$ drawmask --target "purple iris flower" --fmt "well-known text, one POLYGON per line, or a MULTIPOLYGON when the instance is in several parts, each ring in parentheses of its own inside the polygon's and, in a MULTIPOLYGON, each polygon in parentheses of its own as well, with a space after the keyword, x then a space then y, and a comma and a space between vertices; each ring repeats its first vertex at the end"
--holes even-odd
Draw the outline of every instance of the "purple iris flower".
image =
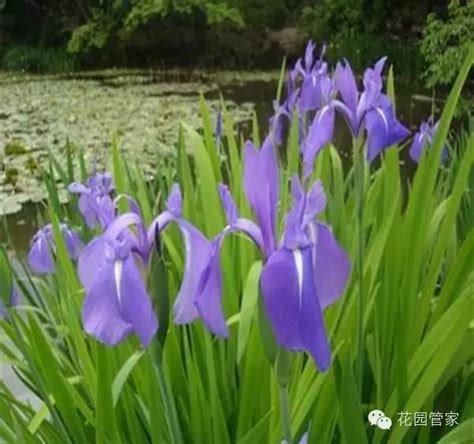
POLYGON ((144 267, 143 254, 147 253, 140 225, 142 220, 134 213, 127 213, 117 218, 102 235, 91 241, 82 252, 79 258, 79 276, 85 289, 86 295, 83 307, 82 318, 85 331, 107 345, 116 345, 132 333, 136 333, 143 345, 147 346, 154 336, 158 328, 158 323, 144 281, 141 271, 144 267), (132 223, 137 225, 137 236, 128 228, 132 223))
POLYGON ((321 81, 322 77, 327 75, 327 64, 322 60, 325 52, 325 47, 323 47, 319 59, 314 60, 314 53, 317 46, 310 40, 307 45, 304 58, 297 61, 294 67, 289 73, 287 83, 287 99, 280 105, 275 101, 273 104, 274 114, 270 120, 270 126, 274 144, 279 145, 283 139, 283 131, 285 123, 290 121, 293 116, 293 112, 296 106, 299 110, 300 130, 300 140, 302 140, 304 129, 305 114, 310 111, 314 111, 320 108, 323 102, 323 93, 321 81))
MULTIPOLYGON (((430 117, 427 122, 422 122, 420 126, 419 131, 414 135, 413 141, 409 150, 410 157, 417 163, 418 163, 422 154, 426 148, 432 145, 432 142, 437 130, 439 125, 439 121, 435 123, 432 117, 430 117)), ((442 160, 445 160, 447 157, 447 150, 445 147, 442 154, 442 160)))
POLYGON ((373 67, 366 70, 363 79, 364 89, 363 93, 359 95, 355 78, 348 61, 338 63, 336 69, 334 77, 337 89, 340 93, 342 101, 335 100, 334 105, 343 115, 348 123, 354 138, 359 137, 363 130, 367 130, 367 143, 368 147, 367 158, 369 162, 373 161, 384 149, 403 140, 409 135, 409 131, 397 120, 390 98, 382 93, 383 82, 382 77, 382 71, 386 60, 384 56, 373 67))
MULTIPOLYGON (((30 250, 28 256, 28 262, 32 270, 39 274, 45 274, 54 272, 55 267, 54 262, 55 243, 52 225, 48 224, 40 229, 34 236, 32 240, 30 250)), ((76 260, 78 257, 83 245, 78 234, 72 230, 65 224, 60 224, 60 229, 69 255, 71 259, 76 260)))
POLYGON ((336 300, 343 293, 350 271, 350 263, 346 254, 338 244, 329 228, 316 220, 316 215, 325 209, 326 199, 320 182, 314 183, 308 191, 304 190, 299 178, 295 176, 292 181, 293 207, 287 215, 283 239, 278 244, 276 222, 279 197, 279 172, 277 158, 271 141, 268 137, 259 151, 248 141, 244 153, 244 185, 247 198, 256 217, 257 223, 239 216, 234 200, 224 185, 220 185, 220 193, 228 224, 214 240, 209 263, 201 278, 196 305, 201 317, 211 331, 220 336, 226 336, 228 331, 221 303, 221 275, 219 261, 219 250, 225 235, 235 232, 244 232, 261 251, 265 259, 260 282, 265 307, 278 343, 283 347, 293 350, 307 350, 322 371, 330 365, 330 353, 328 340, 325 330, 322 310, 336 300))
POLYGON ((72 193, 80 195, 79 202, 79 209, 88 227, 93 228, 100 225, 104 229, 115 219, 115 206, 110 195, 114 189, 114 187, 111 175, 107 173, 97 173, 88 178, 85 184, 75 182, 69 185, 68 189, 72 193))
POLYGON ((0 320, 5 319, 8 317, 8 309, 11 308, 15 307, 19 305, 20 298, 19 293, 15 285, 12 285, 11 292, 9 296, 9 300, 5 302, 0 296, 0 320))
POLYGON ((131 334, 136 334, 144 347, 148 346, 158 329, 158 322, 145 286, 145 278, 151 250, 153 246, 157 232, 163 230, 172 222, 176 222, 183 235, 186 251, 186 260, 183 281, 174 306, 175 322, 179 324, 191 322, 199 316, 194 303, 196 299, 199 280, 202 273, 209 260, 212 244, 192 225, 182 218, 182 201, 179 187, 175 184, 168 199, 166 210, 157 217, 147 230, 144 224, 138 206, 129 198, 131 211, 116 218, 102 235, 96 238, 86 246, 79 259, 79 276, 87 293, 82 314, 83 324, 86 331, 100 341, 111 346, 118 344, 131 334), (136 225, 135 233, 130 230, 129 225, 136 225))
POLYGON ((161 232, 172 222, 176 223, 181 232, 185 247, 186 257, 182 283, 174 305, 174 322, 177 324, 185 324, 196 320, 199 316, 198 310, 195 304, 198 294, 198 288, 201 276, 207 265, 212 252, 213 244, 198 229, 184 219, 182 213, 182 198, 179 186, 175 184, 170 193, 167 203, 167 209, 155 219, 148 231, 148 238, 152 240, 157 228, 161 232))
POLYGON ((314 162, 316 157, 323 147, 330 143, 333 137, 335 120, 335 101, 333 100, 336 93, 335 82, 326 74, 320 77, 321 108, 317 112, 309 128, 308 134, 302 146, 303 161, 304 167, 304 179, 308 178, 313 169, 314 162))
POLYGON ((320 80, 322 76, 326 75, 328 70, 327 64, 323 59, 326 47, 323 47, 319 58, 314 61, 314 53, 317 46, 310 40, 307 45, 305 53, 304 62, 301 59, 296 62, 293 72, 300 74, 302 77, 302 81, 300 95, 299 108, 302 113, 319 109, 322 105, 322 92, 320 80))

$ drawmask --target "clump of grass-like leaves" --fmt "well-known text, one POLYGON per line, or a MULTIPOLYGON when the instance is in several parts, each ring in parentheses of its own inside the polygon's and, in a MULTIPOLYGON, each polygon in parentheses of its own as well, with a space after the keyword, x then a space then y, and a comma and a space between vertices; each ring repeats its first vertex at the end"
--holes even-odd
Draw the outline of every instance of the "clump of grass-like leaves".
MULTIPOLYGON (((10 275, 25 300, 0 323, 0 351, 5 361, 39 400, 35 408, 13 396, 9 388, 0 380, 0 442, 43 443, 163 443, 172 442, 221 443, 279 443, 282 438, 277 376, 267 358, 260 330, 259 278, 262 265, 256 251, 244 240, 235 237, 225 241, 222 255, 224 306, 231 337, 225 341, 214 337, 198 322, 182 327, 169 323, 169 308, 178 291, 184 263, 179 232, 166 230, 161 239, 161 256, 154 254, 148 288, 161 315, 158 341, 145 351, 134 337, 111 349, 84 334, 79 317, 84 293, 60 233, 60 220, 78 229, 86 241, 95 235, 80 219, 75 201, 62 207, 59 202, 56 178, 68 183, 87 178, 83 157, 79 159, 83 177, 75 177, 71 155, 66 169, 53 160, 44 180, 49 192, 49 205, 42 217, 52 223, 56 245, 56 272, 43 279, 32 275, 20 257, 1 255, 0 272, 3 285, 10 275)), ((312 360, 301 354, 292 356, 287 363, 291 428, 296 443, 309 429, 309 443, 430 442, 452 432, 457 443, 470 436, 473 420, 472 318, 474 233, 466 217, 466 201, 474 154, 474 135, 459 139, 457 157, 440 175, 440 159, 456 105, 472 61, 466 61, 446 104, 433 145, 421 160, 409 189, 404 188, 400 175, 398 146, 385 151, 380 167, 365 168, 365 182, 363 231, 366 245, 363 261, 364 297, 361 347, 358 343, 358 284, 353 275, 343 298, 327 310, 325 319, 334 354, 332 367, 325 373, 318 372, 312 360), (448 411, 460 412, 458 429, 401 427, 396 423, 397 411, 448 411), (370 427, 366 414, 377 407, 394 420, 390 432, 370 427), (355 370, 361 360, 364 374, 360 388, 355 370)), ((242 143, 236 135, 231 115, 224 109, 222 141, 228 156, 219 156, 206 103, 202 100, 203 136, 182 124, 175 163, 157 170, 155 180, 146 182, 140 169, 124 161, 114 143, 111 160, 117 195, 125 192, 136 199, 148 224, 161 209, 174 181, 179 183, 183 193, 183 214, 206 235, 214 237, 225 224, 216 184, 226 180, 242 215, 247 216, 250 210, 242 190, 242 143)), ((344 172, 338 152, 333 146, 321 152, 313 176, 323 182, 328 202, 323 218, 331 225, 336 236, 353 258, 357 255, 355 171, 344 172)), ((297 119, 291 125, 287 142, 287 161, 282 167, 279 223, 289 207, 289 180, 300 168, 297 119)), ((389 81, 389 94, 393 94, 393 79, 389 81)))

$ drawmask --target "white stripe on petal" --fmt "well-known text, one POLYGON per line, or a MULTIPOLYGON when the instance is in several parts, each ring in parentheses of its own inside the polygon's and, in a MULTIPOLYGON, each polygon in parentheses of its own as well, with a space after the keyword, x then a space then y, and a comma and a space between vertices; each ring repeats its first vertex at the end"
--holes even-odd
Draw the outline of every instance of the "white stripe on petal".
POLYGON ((303 284, 303 260, 301 252, 299 249, 294 249, 293 253, 298 280, 298 288, 299 294, 298 292, 299 300, 299 307, 301 308, 302 304, 303 284))
POLYGON ((122 273, 123 267, 123 261, 119 260, 115 262, 114 268, 114 272, 115 282, 118 300, 120 306, 122 305, 121 284, 122 273))
POLYGON ((330 107, 331 106, 327 105, 326 106, 322 108, 319 114, 318 118, 318 122, 319 124, 322 120, 325 114, 329 111, 330 107))
POLYGON ((385 115, 381 109, 380 108, 376 108, 377 113, 378 112, 382 119, 384 123, 386 132, 388 132, 389 128, 388 121, 385 115))

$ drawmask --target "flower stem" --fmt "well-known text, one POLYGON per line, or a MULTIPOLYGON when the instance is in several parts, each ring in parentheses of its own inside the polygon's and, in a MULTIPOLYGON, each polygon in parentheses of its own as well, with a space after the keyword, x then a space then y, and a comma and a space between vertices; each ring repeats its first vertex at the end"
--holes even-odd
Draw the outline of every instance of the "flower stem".
POLYGON ((275 368, 279 389, 279 395, 281 419, 281 423, 283 435, 286 444, 292 444, 291 417, 289 395, 289 385, 291 370, 291 358, 289 353, 285 349, 280 349, 275 362, 275 368))
POLYGON ((364 351, 363 328, 364 306, 364 261, 365 249, 364 226, 364 201, 365 163, 363 149, 363 144, 359 139, 354 139, 353 143, 354 153, 355 183, 356 193, 356 197, 357 241, 357 248, 356 269, 358 285, 358 315, 357 319, 358 327, 358 349, 357 356, 356 373, 359 385, 359 390, 362 391, 363 375, 363 357, 364 351))
POLYGON ((279 385, 280 411, 281 412, 282 430, 283 434, 286 444, 292 444, 291 421, 289 400, 288 385, 279 385))
POLYGON ((174 399, 164 372, 162 360, 158 358, 155 362, 155 369, 163 402, 164 412, 170 435, 172 444, 181 444, 184 442, 179 425, 174 399))

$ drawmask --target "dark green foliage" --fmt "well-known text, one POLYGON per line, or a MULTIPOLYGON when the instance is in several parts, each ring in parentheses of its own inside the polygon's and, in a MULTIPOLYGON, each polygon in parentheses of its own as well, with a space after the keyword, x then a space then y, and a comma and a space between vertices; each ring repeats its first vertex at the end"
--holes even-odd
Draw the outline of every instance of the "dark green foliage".
POLYGON ((284 54, 290 59, 300 52, 307 37, 328 45, 328 57, 333 60, 348 56, 356 69, 362 69, 382 54, 386 55, 406 80, 424 80, 428 87, 451 83, 466 53, 467 44, 473 40, 474 18, 474 1, 452 0, 448 10, 446 0, 255 0, 47 0, 33 2, 26 0, 7 0, 7 6, 0 14, 0 45, 14 45, 0 50, 0 69, 45 73, 72 71, 79 68, 121 66, 144 67, 170 65, 238 68, 267 67, 277 68, 284 54), (51 47, 68 49, 44 49, 51 47))
POLYGON ((78 64, 76 58, 61 48, 44 48, 28 45, 14 45, 3 49, 3 52, 0 48, 0 68, 5 70, 12 71, 39 73, 61 73, 74 71, 78 68, 78 64))
POLYGON ((458 0, 451 0, 448 7, 447 16, 443 18, 434 14, 428 15, 426 27, 423 32, 423 38, 421 44, 421 50, 424 58, 427 64, 427 68, 424 76, 428 86, 432 87, 436 85, 446 85, 451 83, 455 77, 468 53, 469 47, 474 40, 474 1, 469 0, 463 4, 458 0))
MULTIPOLYGON (((121 46, 125 45, 133 41, 136 32, 141 28, 167 26, 167 22, 174 23, 178 22, 185 23, 192 28, 202 28, 201 32, 208 26, 217 25, 221 23, 227 23, 231 26, 243 26, 243 19, 238 9, 226 1, 218 0, 202 2, 197 0, 161 1, 147 0, 133 2, 123 1, 106 2, 92 10, 92 16, 87 22, 74 30, 68 45, 69 52, 78 53, 86 53, 95 49, 101 49, 112 43, 121 46)), ((153 43, 160 45, 159 41, 153 43)))

